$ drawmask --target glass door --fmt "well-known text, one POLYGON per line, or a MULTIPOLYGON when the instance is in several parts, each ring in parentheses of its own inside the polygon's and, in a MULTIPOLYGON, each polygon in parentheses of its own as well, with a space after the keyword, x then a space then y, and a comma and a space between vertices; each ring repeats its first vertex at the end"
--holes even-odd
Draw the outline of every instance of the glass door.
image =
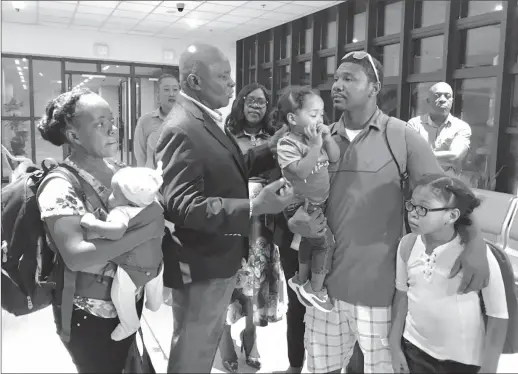
POLYGON ((85 74, 76 73, 71 74, 67 74, 67 84, 68 90, 81 87, 89 89, 98 94, 108 102, 112 111, 115 123, 117 124, 119 131, 119 150, 116 159, 128 165, 132 165, 132 148, 131 144, 132 136, 133 121, 130 110, 132 101, 130 85, 130 77, 124 76, 113 76, 101 74, 83 73, 85 74))

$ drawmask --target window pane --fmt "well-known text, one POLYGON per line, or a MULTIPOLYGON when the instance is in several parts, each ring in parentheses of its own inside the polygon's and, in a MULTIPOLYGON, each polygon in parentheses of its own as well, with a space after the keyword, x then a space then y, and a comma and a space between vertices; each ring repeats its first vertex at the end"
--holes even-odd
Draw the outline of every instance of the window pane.
POLYGON ((255 74, 255 69, 250 69, 249 71, 249 75, 248 79, 249 77, 248 83, 255 83, 256 79, 255 74))
POLYGON ((279 59, 282 59, 287 58, 291 56, 291 33, 290 29, 288 25, 284 25, 283 27, 282 25, 282 30, 279 45, 279 59))
POLYGON ((272 89, 272 69, 265 69, 261 75, 262 75, 260 79, 260 83, 264 85, 267 89, 271 91, 272 89))
POLYGON ((10 119, 5 119, 1 121, 2 125, 2 144, 15 156, 24 156, 32 159, 32 153, 30 135, 30 120, 22 120, 15 118, 10 119))
POLYGON ((383 14, 383 19, 378 19, 378 30, 377 35, 380 36, 395 34, 401 31, 402 4, 403 5, 402 1, 392 2, 391 3, 387 2, 380 3, 380 6, 384 8, 382 13, 378 12, 378 18, 383 14), (383 27, 380 26, 383 25, 383 27))
POLYGON ((321 34, 320 49, 332 48, 336 46, 337 26, 336 17, 337 13, 335 9, 331 8, 327 11, 327 16, 325 22, 321 26, 321 34))
POLYGON ((446 12, 449 5, 449 1, 437 0, 419 0, 415 2, 414 13, 414 28, 418 28, 444 23, 446 20, 446 12))
POLYGON ((310 61, 307 61, 300 63, 300 69, 299 67, 300 75, 299 79, 300 85, 311 85, 311 63, 310 61))
POLYGON ((488 13, 496 11, 501 11, 503 8, 501 0, 497 1, 487 0, 479 0, 475 1, 471 0, 464 3, 461 12, 461 17, 470 17, 474 16, 488 13))
POLYGON ((313 31, 311 27, 311 24, 308 20, 304 34, 305 32, 304 43, 304 53, 307 53, 312 52, 313 36, 313 31))
POLYGON ((509 127, 514 131, 510 131, 509 138, 508 138, 510 143, 509 148, 510 153, 508 156, 507 164, 510 165, 509 176, 510 174, 510 179, 509 184, 511 188, 506 192, 511 192, 515 195, 518 194, 518 75, 516 75, 514 79, 514 93, 512 101, 511 116, 510 124, 509 127))
POLYGON ((484 182, 489 176, 489 172, 490 168, 489 163, 492 141, 494 125, 494 111, 496 83, 496 78, 481 78, 477 79, 468 79, 456 82, 454 108, 455 114, 470 125, 472 132, 470 149, 464 163, 463 174, 470 179, 474 187, 485 188, 486 186, 484 182))
POLYGON ((162 68, 160 67, 153 67, 135 66, 135 74, 138 75, 149 76, 158 78, 162 73, 162 68))
POLYGON ((383 66, 383 73, 385 77, 394 76, 399 76, 399 63, 400 47, 399 43, 395 43, 397 44, 388 45, 381 47, 377 47, 375 57, 376 55, 383 66))
POLYGON ((29 74, 27 58, 2 58, 2 116, 30 116, 29 74))
MULTIPOLYGON (((43 139, 39 131, 36 128, 35 135, 36 162, 37 165, 40 165, 43 160, 47 158, 51 158, 57 161, 63 161, 63 148, 54 145, 47 141, 43 139)), ((39 123, 39 119, 36 119, 35 124, 39 123)))
POLYGON ((249 50, 249 60, 250 66, 252 66, 256 64, 255 53, 255 49, 256 41, 255 41, 250 45, 249 50))
POLYGON ((352 38, 348 37, 348 42, 356 43, 365 40, 366 28, 366 1, 360 0, 356 0, 354 4, 353 32, 352 38))
POLYGON ((97 64, 95 63, 79 62, 65 62, 65 70, 69 71, 92 72, 97 72, 97 64))
POLYGON ((413 55, 414 61, 412 73, 420 73, 435 72, 442 69, 442 64, 444 36, 440 35, 437 36, 415 40, 413 43, 414 47, 413 55))
POLYGON ((334 79, 334 74, 336 70, 337 66, 336 65, 336 56, 332 56, 327 58, 322 59, 321 64, 321 70, 320 81, 321 83, 332 82, 334 79))
POLYGON ((34 94, 34 112, 35 116, 41 116, 44 114, 45 108, 48 102, 58 96, 61 92, 61 62, 55 61, 33 60, 33 76, 34 82, 33 86, 34 94))
POLYGON ((428 105, 426 101, 428 94, 429 90, 435 82, 426 82, 424 83, 411 84, 410 89, 411 89, 410 106, 411 107, 410 114, 410 118, 424 114, 428 111, 428 105))
POLYGON ((285 65, 278 68, 277 81, 277 89, 282 89, 289 86, 290 85, 291 69, 290 65, 285 65))
POLYGON ((461 33, 463 41, 460 46, 465 45, 465 53, 461 60, 461 67, 467 67, 488 66, 497 65, 498 61, 497 56, 498 56, 500 41, 500 25, 496 25, 492 26, 487 26, 464 31, 461 33))
POLYGON ((101 67, 101 71, 104 73, 111 73, 126 74, 130 74, 130 67, 126 65, 103 64, 102 64, 101 67))
POLYGON ((397 91, 398 85, 384 85, 378 96, 378 105, 382 111, 390 116, 397 116, 397 91))
MULTIPOLYGON (((157 101, 158 87, 158 78, 143 78, 145 77, 137 79, 137 91, 140 92, 140 103, 138 103, 137 108, 137 117, 139 117, 154 110, 159 106, 157 101)), ((137 99, 139 95, 137 92, 137 99)))

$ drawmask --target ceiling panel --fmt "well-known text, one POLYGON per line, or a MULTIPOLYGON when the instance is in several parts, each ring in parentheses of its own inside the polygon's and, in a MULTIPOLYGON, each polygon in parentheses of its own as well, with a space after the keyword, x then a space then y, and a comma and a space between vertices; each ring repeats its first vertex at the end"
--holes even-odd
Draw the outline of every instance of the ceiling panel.
POLYGON ((132 11, 149 13, 150 12, 157 6, 149 4, 135 3, 121 2, 117 8, 118 9, 132 11))
POLYGON ((177 10, 177 1, 108 1, 101 1, 26 1, 25 9, 19 12, 14 11, 11 1, 2 1, 2 21, 27 24, 39 24, 43 26, 87 30, 99 29, 103 31, 124 34, 153 36, 165 38, 179 38, 193 40, 236 40, 285 23, 344 1, 268 1, 184 1, 186 7, 182 13, 177 10))
POLYGON ((113 10, 114 9, 107 8, 90 6, 86 5, 79 5, 77 9, 77 13, 97 14, 104 15, 110 15, 113 10))
POLYGON ((197 11, 209 12, 213 13, 224 14, 236 9, 237 5, 225 5, 215 4, 207 2, 206 2, 196 8, 197 11))
POLYGON ((223 15, 216 20, 218 21, 225 22, 229 22, 239 24, 243 24, 241 23, 247 22, 252 19, 252 17, 248 17, 232 15, 223 15))
POLYGON ((87 5, 91 6, 104 7, 114 9, 119 3, 119 1, 108 1, 105 0, 101 1, 80 1, 80 5, 87 5))
POLYGON ((311 13, 316 11, 314 7, 305 6, 292 4, 286 4, 274 10, 277 12, 296 15, 303 14, 311 13))
MULTIPOLYGON (((76 4, 65 3, 60 1, 42 1, 38 4, 40 9, 41 9, 64 10, 73 12, 76 8, 76 4)), ((8 2, 6 1, 6 3, 10 3, 8 2)))

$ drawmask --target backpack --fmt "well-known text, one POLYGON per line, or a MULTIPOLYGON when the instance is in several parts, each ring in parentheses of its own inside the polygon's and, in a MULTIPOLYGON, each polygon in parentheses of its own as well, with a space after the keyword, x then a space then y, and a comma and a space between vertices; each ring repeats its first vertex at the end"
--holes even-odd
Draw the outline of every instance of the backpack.
MULTIPOLYGON (((502 354, 509 354, 518 353, 518 292, 515 284, 512 264, 505 250, 494 244, 486 240, 487 245, 498 262, 502 276, 504 285, 508 312, 508 321, 506 338, 504 344, 502 354)), ((401 240, 400 249, 401 257, 406 264, 417 239, 417 234, 408 234, 401 240)), ((487 316, 485 313, 485 307, 481 291, 479 293, 480 304, 483 314, 485 324, 487 325, 487 316)))
MULTIPOLYGON (((400 187, 403 194, 403 200, 402 208, 404 205, 404 201, 411 199, 411 193, 409 179, 409 174, 407 170, 407 148, 405 132, 406 127, 406 123, 394 117, 386 116, 384 136, 387 147, 397 168, 400 182, 400 187), (391 144, 396 145, 392 148, 391 144)), ((408 216, 403 208, 404 222, 406 231, 403 234, 411 232, 408 222, 408 216)))
POLYGON ((47 159, 42 162, 41 168, 24 174, 1 189, 2 202, 1 221, 2 248, 1 304, 3 309, 17 316, 25 315, 43 309, 52 303, 57 282, 56 276, 61 268, 59 256, 55 250, 51 249, 52 243, 47 242, 46 228, 41 218, 37 201, 38 189, 44 178, 51 173, 58 173, 71 182, 76 191, 81 191, 80 185, 72 170, 58 164, 53 160, 47 159))

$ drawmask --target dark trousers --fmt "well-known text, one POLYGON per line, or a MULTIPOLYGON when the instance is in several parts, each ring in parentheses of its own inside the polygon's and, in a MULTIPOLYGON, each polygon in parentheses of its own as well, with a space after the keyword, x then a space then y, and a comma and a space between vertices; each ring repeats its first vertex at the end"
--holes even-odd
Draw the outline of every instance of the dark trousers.
MULTIPOLYGON (((135 340, 135 334, 121 341, 115 341, 111 339, 111 334, 116 327, 120 322, 118 318, 102 318, 94 316, 74 306, 72 316, 72 320, 70 341, 64 344, 72 359, 79 373, 121 373, 125 367, 130 349, 135 340)), ((61 325, 61 312, 60 308, 53 306, 54 318, 59 333, 61 325)), ((142 311, 144 297, 137 304, 137 311, 140 318, 142 311)))
POLYGON ((235 286, 236 276, 224 279, 215 279, 189 284, 180 289, 172 289, 173 304, 172 306, 174 327, 167 373, 211 373, 215 356, 223 331, 225 316, 235 286))
POLYGON ((471 374, 471 373, 475 374, 479 372, 480 368, 479 366, 465 364, 450 360, 439 360, 431 356, 404 338, 402 340, 402 349, 409 367, 410 373, 442 374, 459 373, 471 374))
MULTIPOLYGON (((305 326, 304 322, 305 308, 299 301, 294 291, 289 287, 287 287, 288 297, 287 324, 287 345, 289 362, 291 367, 302 367, 304 364, 305 353, 304 342, 305 326)), ((286 235, 283 239, 283 245, 280 249, 280 257, 286 280, 292 278, 298 270, 298 252, 290 248, 292 235, 286 235)))

